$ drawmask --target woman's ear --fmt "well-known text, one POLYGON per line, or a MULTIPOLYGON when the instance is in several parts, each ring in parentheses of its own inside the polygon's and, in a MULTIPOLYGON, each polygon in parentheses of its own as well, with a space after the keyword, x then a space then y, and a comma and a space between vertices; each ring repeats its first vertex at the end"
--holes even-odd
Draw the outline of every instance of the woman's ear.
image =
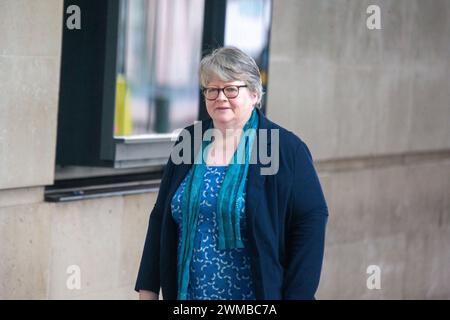
POLYGON ((256 105, 258 102, 258 94, 256 92, 252 92, 252 99, 253 105, 256 105))

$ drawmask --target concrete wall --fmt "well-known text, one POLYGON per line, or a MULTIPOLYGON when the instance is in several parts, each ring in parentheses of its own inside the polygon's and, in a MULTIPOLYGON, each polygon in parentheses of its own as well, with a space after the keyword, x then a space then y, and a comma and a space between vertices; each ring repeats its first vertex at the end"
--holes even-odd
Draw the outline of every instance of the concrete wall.
POLYGON ((284 0, 274 2, 272 38, 268 96, 268 116, 303 137, 309 146, 315 159, 325 191, 330 211, 323 276, 317 298, 357 299, 374 298, 450 298, 450 89, 448 80, 450 76, 450 1, 438 0, 428 3, 418 0, 373 1, 351 0, 322 1, 312 0, 284 0), (368 30, 366 26, 366 8, 371 4, 379 4, 381 11, 382 30, 368 30), (381 270, 381 290, 369 290, 366 285, 368 276, 366 272, 368 265, 378 265, 381 270))
POLYGON ((450 110, 449 106, 450 96, 448 81, 450 70, 450 54, 448 36, 450 32, 450 3, 445 0, 433 1, 432 5, 426 2, 405 0, 378 1, 337 0, 333 1, 287 0, 274 2, 274 8, 270 69, 269 112, 273 119, 296 131, 311 143, 317 159, 323 159, 420 151, 445 150, 450 149, 450 110), (383 30, 367 30, 366 25, 368 4, 380 4, 383 30))
POLYGON ((63 0, 0 0, 0 194, 0 299, 99 299, 138 298, 133 290, 147 225, 149 210, 153 207, 156 193, 58 204, 44 202, 44 186, 54 184, 58 99, 63 9, 63 0), (72 265, 80 266, 81 290, 68 290, 66 283, 70 276, 66 269, 72 265))
POLYGON ((30 1, 26 0, 0 0, 0 28, 1 32, 0 53, 0 190, 33 186, 40 186, 53 183, 57 118, 62 25, 63 0, 30 1))
POLYGON ((137 295, 133 290, 146 231, 149 209, 153 207, 156 193, 133 196, 105 198, 101 199, 59 204, 38 202, 4 207, 0 202, 0 277, 0 299, 136 299, 137 295), (80 289, 68 289, 67 282, 75 272, 67 269, 72 266, 78 266, 80 274, 80 289))

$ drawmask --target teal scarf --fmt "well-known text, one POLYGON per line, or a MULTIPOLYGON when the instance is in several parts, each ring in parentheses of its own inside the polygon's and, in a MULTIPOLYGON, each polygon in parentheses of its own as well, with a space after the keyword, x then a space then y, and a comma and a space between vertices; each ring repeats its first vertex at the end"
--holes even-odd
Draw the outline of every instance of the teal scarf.
MULTIPOLYGON (((243 204, 243 194, 250 161, 250 155, 258 126, 258 115, 256 109, 254 109, 250 118, 244 126, 242 135, 239 144, 231 162, 228 166, 226 174, 218 195, 216 213, 217 211, 217 217, 219 240, 219 250, 238 248, 243 248, 244 246, 241 236, 240 223, 240 214, 243 204)), ((185 189, 182 198, 182 227, 181 246, 178 258, 178 299, 183 300, 187 299, 187 292, 189 281, 190 263, 192 258, 194 239, 195 239, 201 192, 206 170, 206 166, 203 156, 211 143, 208 141, 203 141, 200 151, 197 157, 197 161, 193 164, 191 176, 187 180, 185 189)))

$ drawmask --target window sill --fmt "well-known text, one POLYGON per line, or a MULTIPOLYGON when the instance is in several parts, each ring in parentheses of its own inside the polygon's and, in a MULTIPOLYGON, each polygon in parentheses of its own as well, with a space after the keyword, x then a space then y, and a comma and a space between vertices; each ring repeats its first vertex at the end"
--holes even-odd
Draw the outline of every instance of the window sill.
POLYGON ((45 194, 44 198, 46 202, 67 202, 92 199, 140 194, 152 192, 158 192, 163 170, 159 171, 115 176, 110 176, 64 180, 56 181, 54 185, 45 187, 45 194))
POLYGON ((125 137, 115 137, 115 155, 114 168, 133 168, 153 166, 161 165, 165 165, 175 142, 177 137, 175 134, 156 134, 154 135, 145 135, 125 137))

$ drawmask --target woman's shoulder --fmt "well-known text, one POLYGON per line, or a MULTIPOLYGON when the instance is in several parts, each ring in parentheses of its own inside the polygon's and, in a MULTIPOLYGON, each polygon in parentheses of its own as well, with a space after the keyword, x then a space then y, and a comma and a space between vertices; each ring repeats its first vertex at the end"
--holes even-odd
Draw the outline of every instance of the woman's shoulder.
POLYGON ((272 140, 271 145, 272 152, 274 151, 278 153, 279 157, 279 173, 284 172, 289 174, 298 171, 300 167, 302 171, 308 168, 313 168, 313 158, 308 146, 301 137, 292 131, 266 118, 264 120, 263 127, 267 127, 269 129, 277 129, 278 135, 278 139, 272 140))

